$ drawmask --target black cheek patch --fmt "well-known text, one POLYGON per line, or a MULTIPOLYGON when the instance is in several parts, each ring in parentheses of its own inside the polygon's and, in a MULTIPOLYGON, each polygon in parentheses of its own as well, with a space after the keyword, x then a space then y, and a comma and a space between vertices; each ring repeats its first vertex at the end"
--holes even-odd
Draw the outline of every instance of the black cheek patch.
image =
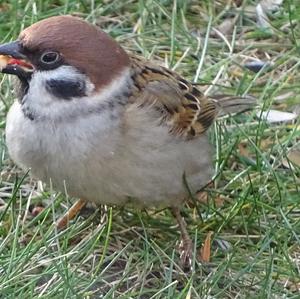
POLYGON ((52 79, 47 81, 46 82, 46 87, 47 91, 54 95, 55 97, 66 100, 70 100, 72 98, 77 97, 81 97, 86 96, 86 85, 84 81, 60 80, 52 79))

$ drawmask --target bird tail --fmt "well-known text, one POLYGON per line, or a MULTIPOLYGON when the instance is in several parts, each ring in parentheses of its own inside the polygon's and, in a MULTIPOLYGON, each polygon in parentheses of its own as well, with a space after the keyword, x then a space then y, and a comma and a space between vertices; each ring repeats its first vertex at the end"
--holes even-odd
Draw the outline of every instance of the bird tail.
POLYGON ((256 97, 250 96, 237 96, 221 95, 217 95, 215 96, 211 96, 211 97, 218 105, 220 109, 219 114, 219 116, 223 116, 233 114, 241 113, 246 111, 251 110, 258 106, 256 97))

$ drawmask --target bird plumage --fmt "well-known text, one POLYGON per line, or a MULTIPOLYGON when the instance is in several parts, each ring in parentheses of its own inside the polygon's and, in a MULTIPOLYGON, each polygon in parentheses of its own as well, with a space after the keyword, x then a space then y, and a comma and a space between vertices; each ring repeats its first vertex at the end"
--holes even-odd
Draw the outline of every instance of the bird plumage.
MULTIPOLYGON (((179 212, 178 207, 188 194, 186 187, 187 182, 190 191, 195 192, 209 181, 213 173, 212 161, 213 153, 207 131, 220 113, 238 112, 246 109, 253 105, 254 101, 237 97, 210 98, 201 93, 197 86, 189 82, 173 71, 131 54, 126 53, 118 44, 102 31, 80 19, 68 16, 57 16, 38 22, 21 32, 18 41, 0 46, 0 66, 2 72, 17 75, 20 80, 19 98, 11 107, 7 117, 6 136, 8 150, 13 160, 26 171, 29 169, 32 176, 52 185, 54 189, 82 199, 75 207, 82 207, 85 201, 90 201, 98 204, 123 205, 131 203, 135 206, 170 206, 182 233, 184 253, 182 257, 183 264, 190 262, 193 246, 179 212)), ((69 218, 64 217, 57 226, 64 226, 69 218)))
POLYGON ((131 56, 132 75, 136 91, 134 95, 135 100, 139 101, 141 106, 150 105, 162 114, 162 124, 167 124, 170 128, 170 133, 188 138, 195 138, 207 130, 215 119, 218 113, 218 105, 212 100, 203 95, 195 86, 184 79, 177 74, 163 67, 158 66, 135 56, 131 56))
POLYGON ((186 191, 183 181, 184 174, 192 191, 196 191, 211 178, 213 171, 211 146, 206 132, 224 107, 235 112, 253 104, 232 98, 217 100, 204 96, 195 85, 184 79, 175 72, 132 54, 128 54, 115 42, 103 32, 83 21, 69 16, 60 16, 41 21, 24 30, 20 35, 18 49, 23 64, 32 65, 28 78, 23 78, 21 97, 12 107, 8 115, 6 132, 8 149, 14 161, 26 170, 30 168, 33 176, 46 182, 51 181, 53 187, 70 195, 99 203, 124 205, 129 200, 145 206, 176 206, 185 198, 186 191))

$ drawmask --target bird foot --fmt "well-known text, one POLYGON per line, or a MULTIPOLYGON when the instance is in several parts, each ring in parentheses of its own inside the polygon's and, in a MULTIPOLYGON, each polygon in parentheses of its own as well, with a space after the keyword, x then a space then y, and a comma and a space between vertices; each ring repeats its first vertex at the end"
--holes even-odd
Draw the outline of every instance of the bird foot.
POLYGON ((190 271, 192 270, 193 252, 194 245, 191 239, 190 238, 186 239, 183 239, 182 237, 182 239, 179 246, 180 256, 180 265, 181 267, 185 272, 190 271))
POLYGON ((180 254, 180 262, 181 266, 184 271, 188 271, 192 270, 193 252, 193 247, 194 249, 193 243, 188 233, 185 221, 184 220, 180 213, 180 209, 176 207, 171 207, 171 211, 177 222, 181 233, 181 240, 182 240, 179 246, 180 254))

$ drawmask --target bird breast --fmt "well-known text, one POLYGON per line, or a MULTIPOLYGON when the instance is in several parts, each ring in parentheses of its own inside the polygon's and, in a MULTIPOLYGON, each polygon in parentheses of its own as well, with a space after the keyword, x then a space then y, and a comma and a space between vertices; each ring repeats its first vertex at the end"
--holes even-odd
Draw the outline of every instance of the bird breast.
POLYGON ((110 118, 109 114, 92 115, 73 122, 55 124, 50 122, 37 123, 25 117, 23 113, 19 102, 15 102, 8 113, 6 132, 8 150, 13 160, 25 170, 31 169, 32 176, 47 183, 51 182, 54 188, 75 197, 80 197, 97 203, 121 205, 132 199, 137 203, 146 206, 176 205, 186 194, 183 182, 183 176, 185 172, 190 188, 194 191, 209 180, 212 174, 209 143, 205 135, 201 138, 189 141, 177 140, 169 134, 167 129, 149 119, 149 113, 133 105, 129 106, 120 118, 110 118))

